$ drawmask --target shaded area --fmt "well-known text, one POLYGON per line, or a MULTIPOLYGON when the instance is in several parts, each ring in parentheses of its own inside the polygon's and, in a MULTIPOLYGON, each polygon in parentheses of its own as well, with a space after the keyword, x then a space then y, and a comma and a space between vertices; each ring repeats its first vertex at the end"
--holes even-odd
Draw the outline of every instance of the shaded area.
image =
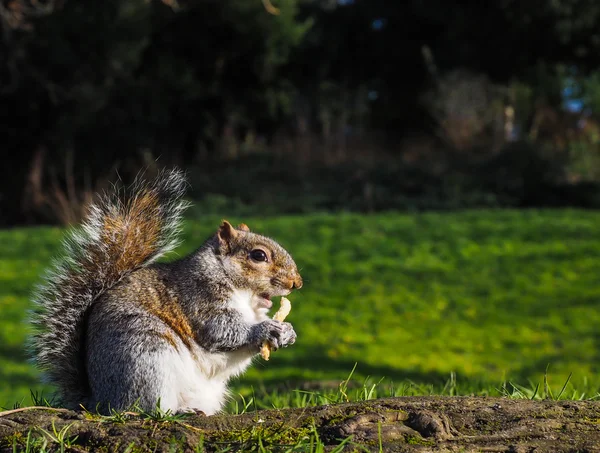
POLYGON ((221 213, 245 208, 282 212, 306 212, 313 209, 377 210, 388 209, 449 209, 477 206, 599 206, 600 161, 598 134, 600 127, 600 43, 595 32, 600 25, 600 8, 594 0, 539 0, 534 9, 526 9, 518 2, 491 0, 483 6, 471 0, 451 5, 439 0, 392 2, 383 0, 275 1, 280 14, 269 14, 261 0, 202 1, 178 0, 110 0, 83 5, 73 0, 1 0, 0 15, 0 100, 5 107, 0 124, 1 145, 12 165, 5 165, 0 180, 0 225, 49 222, 66 224, 78 221, 94 194, 119 177, 129 182, 140 168, 177 164, 193 171, 196 194, 208 208, 221 213))

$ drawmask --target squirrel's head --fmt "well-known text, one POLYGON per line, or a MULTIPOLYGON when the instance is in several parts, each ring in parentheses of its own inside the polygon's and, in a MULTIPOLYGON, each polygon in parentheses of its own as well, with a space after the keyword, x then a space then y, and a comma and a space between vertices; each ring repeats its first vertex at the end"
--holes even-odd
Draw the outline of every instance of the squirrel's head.
POLYGON ((251 232, 246 225, 242 224, 235 228, 228 221, 223 221, 217 232, 217 252, 221 258, 225 271, 239 289, 244 289, 252 291, 260 308, 272 308, 271 297, 288 295, 292 290, 301 288, 303 283, 302 278, 293 259, 287 251, 275 241, 267 237, 251 232))

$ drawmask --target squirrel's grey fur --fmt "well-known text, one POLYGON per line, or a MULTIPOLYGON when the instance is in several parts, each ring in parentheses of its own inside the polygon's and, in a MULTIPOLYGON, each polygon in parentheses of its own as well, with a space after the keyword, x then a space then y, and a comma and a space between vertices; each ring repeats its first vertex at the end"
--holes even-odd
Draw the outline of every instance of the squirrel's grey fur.
POLYGON ((269 342, 274 350, 294 343, 296 336, 291 324, 266 318, 272 296, 288 295, 291 290, 302 286, 302 280, 291 255, 272 239, 253 233, 244 224, 235 229, 225 220, 215 234, 190 255, 170 263, 154 262, 177 245, 183 209, 188 205, 183 200, 186 181, 181 170, 162 171, 151 183, 139 178, 128 192, 116 190, 94 205, 82 227, 66 239, 64 257, 56 262, 37 293, 32 321, 36 329, 31 342, 33 357, 48 381, 56 386, 62 403, 68 407, 83 406, 103 412, 129 408, 135 403, 144 410, 153 410, 159 402, 161 409, 176 412, 193 410, 211 414, 221 409, 226 394, 228 380, 245 369, 264 343, 269 342), (258 248, 267 259, 254 254, 258 248))

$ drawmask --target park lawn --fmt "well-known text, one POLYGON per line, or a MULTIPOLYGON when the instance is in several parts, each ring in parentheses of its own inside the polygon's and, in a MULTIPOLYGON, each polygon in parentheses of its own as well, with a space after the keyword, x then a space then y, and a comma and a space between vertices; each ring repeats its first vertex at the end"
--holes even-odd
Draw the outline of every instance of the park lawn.
MULTIPOLYGON (((568 380, 563 397, 595 397, 600 391, 600 212, 577 210, 492 210, 439 213, 323 214, 261 218, 230 218, 232 222, 243 221, 256 231, 274 237, 292 253, 304 277, 305 287, 289 297, 294 306, 288 320, 294 324, 299 338, 294 346, 275 352, 268 363, 260 360, 235 386, 248 399, 253 389, 259 394, 287 382, 293 388, 312 380, 339 382, 345 379, 356 365, 353 377, 360 383, 366 378, 402 389, 395 393, 500 394, 508 381, 533 389, 547 373, 550 388, 557 394, 568 380), (451 376, 452 390, 446 385, 451 376)), ((28 330, 24 322, 32 288, 58 248, 64 230, 57 228, 30 228, 0 231, 0 407, 31 403, 30 392, 48 391, 41 384, 23 349, 28 330)), ((183 244, 174 256, 189 252, 217 228, 219 217, 186 221, 183 244)), ((272 396, 258 401, 257 408, 272 404, 272 396)))

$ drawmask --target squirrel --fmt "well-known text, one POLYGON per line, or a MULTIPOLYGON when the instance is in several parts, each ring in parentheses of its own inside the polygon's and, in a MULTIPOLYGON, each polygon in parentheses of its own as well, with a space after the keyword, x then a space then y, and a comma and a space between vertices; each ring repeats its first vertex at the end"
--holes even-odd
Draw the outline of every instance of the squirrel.
POLYGON ((158 409, 172 413, 195 412, 210 415, 221 411, 227 399, 229 380, 246 370, 265 342, 274 350, 291 345, 297 340, 292 324, 267 318, 273 297, 288 295, 291 291, 302 287, 302 278, 291 255, 273 239, 253 232, 244 224, 234 227, 225 219, 213 235, 188 256, 167 263, 156 261, 180 244, 179 236, 184 211, 190 204, 183 199, 187 182, 183 172, 176 168, 162 171, 150 182, 138 175, 132 185, 123 189, 117 188, 92 205, 80 228, 72 231, 64 241, 64 257, 57 260, 36 292, 31 324, 34 328, 30 343, 32 358, 46 380, 56 387, 59 401, 67 408, 93 408, 103 414, 135 407, 148 411, 158 409))

